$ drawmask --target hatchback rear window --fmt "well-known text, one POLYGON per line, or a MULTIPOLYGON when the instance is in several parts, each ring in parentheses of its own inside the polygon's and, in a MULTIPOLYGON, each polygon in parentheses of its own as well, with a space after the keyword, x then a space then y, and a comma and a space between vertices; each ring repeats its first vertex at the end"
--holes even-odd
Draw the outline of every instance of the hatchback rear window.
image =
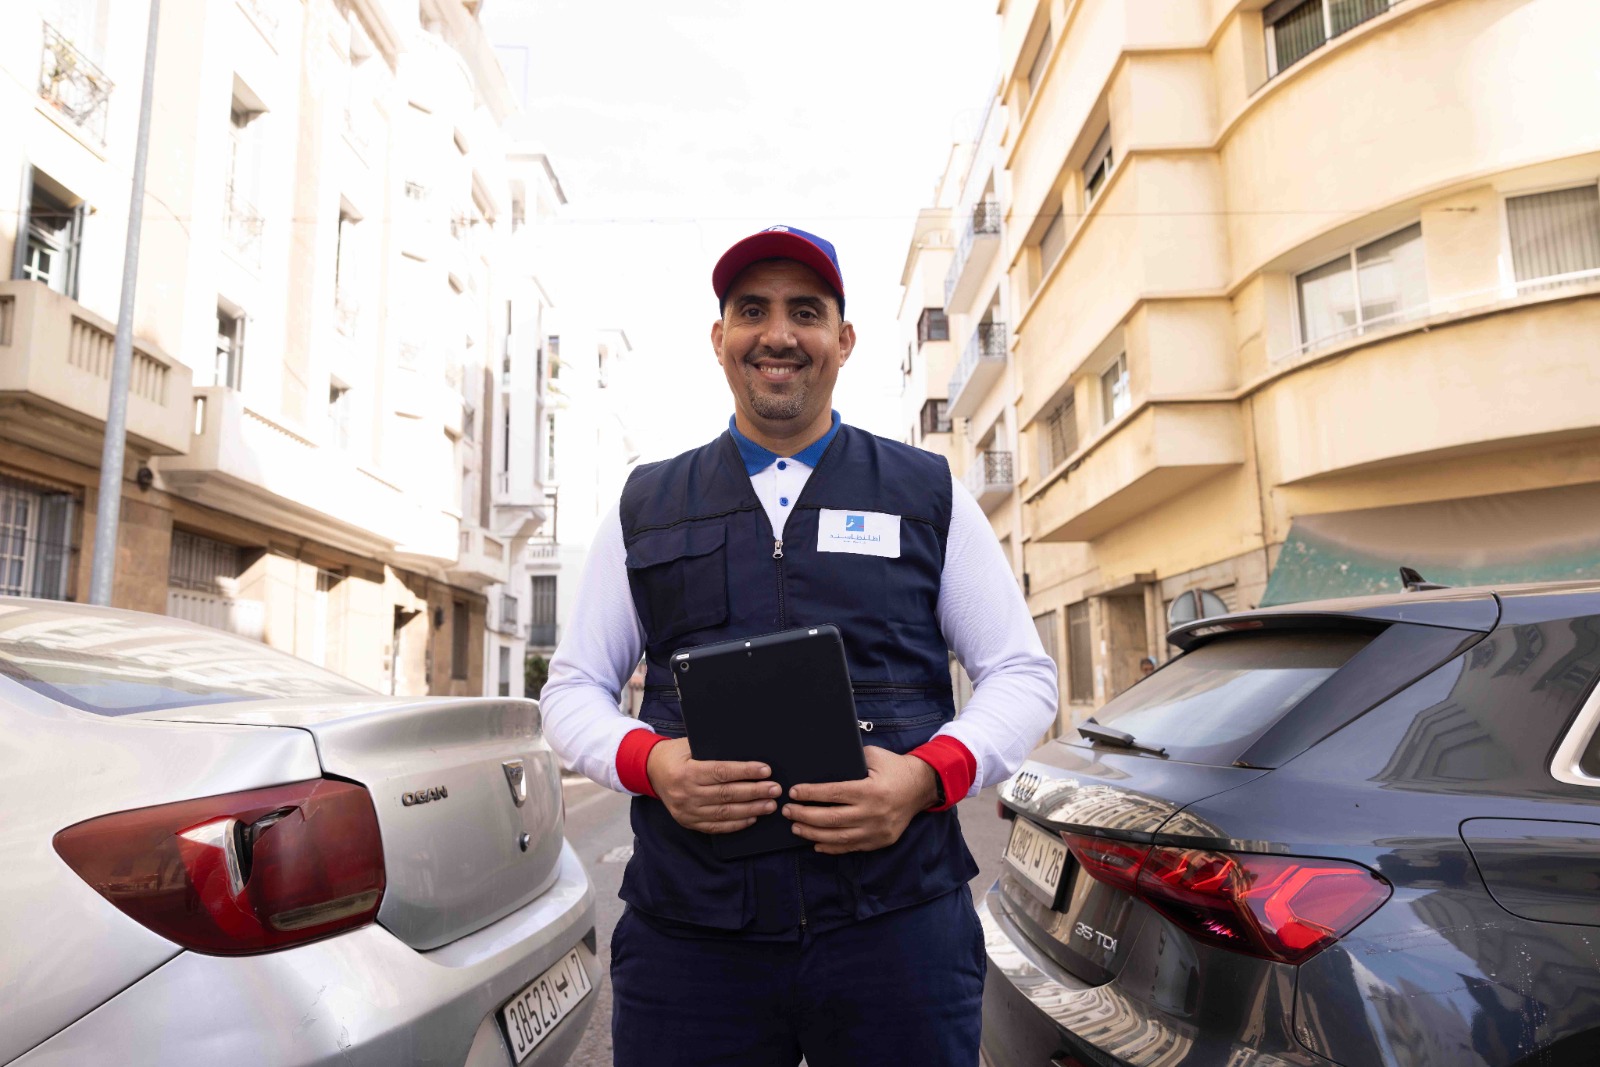
POLYGON ((67 605, 0 604, 0 675, 61 703, 96 714, 121 715, 195 705, 257 699, 372 694, 369 690, 332 672, 247 639, 162 617, 87 610, 67 605))
POLYGON ((1178 658, 1114 698, 1094 714, 1097 722, 1132 735, 1140 745, 1165 748, 1170 759, 1195 763, 1229 764, 1374 638, 1372 633, 1326 632, 1270 632, 1220 638, 1178 658))

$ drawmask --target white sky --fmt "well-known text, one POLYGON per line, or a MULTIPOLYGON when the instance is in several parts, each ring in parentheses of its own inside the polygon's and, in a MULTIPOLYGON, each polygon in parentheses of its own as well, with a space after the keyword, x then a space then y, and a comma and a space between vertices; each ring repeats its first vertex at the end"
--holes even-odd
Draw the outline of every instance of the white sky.
POLYGON ((837 246, 859 344, 836 389, 835 404, 847 421, 899 439, 899 280, 916 213, 930 202, 951 145, 974 135, 996 75, 997 25, 994 0, 809 0, 800 4, 750 0, 488 0, 482 16, 515 89, 525 86, 529 121, 552 161, 570 201, 551 228, 543 280, 560 307, 626 331, 633 346, 629 425, 645 460, 666 457, 710 439, 724 426, 732 404, 707 339, 717 311, 708 276, 717 256, 735 240, 774 223, 792 224, 824 236, 837 246))

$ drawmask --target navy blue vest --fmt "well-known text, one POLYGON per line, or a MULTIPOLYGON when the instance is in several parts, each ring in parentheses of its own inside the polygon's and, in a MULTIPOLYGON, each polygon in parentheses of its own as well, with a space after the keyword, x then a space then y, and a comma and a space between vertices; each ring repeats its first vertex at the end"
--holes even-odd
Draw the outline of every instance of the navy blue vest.
MULTIPOLYGON (((843 425, 806 482, 787 519, 779 555, 772 528, 729 433, 705 446, 633 472, 621 496, 621 519, 631 591, 646 637, 647 676, 641 719, 665 736, 683 737, 684 727, 667 659, 676 648, 809 625, 833 623, 842 634, 860 720, 872 724, 863 741, 903 753, 923 743, 954 715, 945 640, 937 625, 936 610, 951 512, 951 478, 944 458, 843 425), (900 558, 817 551, 821 509, 901 515, 900 558)), ((899 841, 885 849, 833 858, 806 847, 728 862, 712 854, 708 836, 678 826, 660 801, 640 796, 631 803, 635 847, 619 894, 629 905, 658 918, 753 937, 797 936, 802 925, 816 931, 936 898, 977 875, 954 811, 916 814, 899 841)))

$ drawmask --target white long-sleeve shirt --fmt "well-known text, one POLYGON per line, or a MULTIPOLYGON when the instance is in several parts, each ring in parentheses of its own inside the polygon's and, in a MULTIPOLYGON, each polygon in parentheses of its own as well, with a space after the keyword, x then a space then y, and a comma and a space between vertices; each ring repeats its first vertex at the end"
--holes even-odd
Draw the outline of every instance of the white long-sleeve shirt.
MULTIPOLYGON (((973 695, 958 717, 937 731, 966 747, 977 765, 969 796, 1013 773, 1054 720, 1059 699, 1056 665, 1045 653, 1007 561, 982 510, 964 486, 953 480, 951 517, 937 609, 937 619, 948 645, 973 681, 973 695)), ((644 653, 645 636, 631 595, 619 505, 602 519, 584 569, 567 629, 552 659, 541 699, 545 737, 567 766, 616 791, 629 792, 617 774, 618 748, 628 731, 651 728, 619 711, 619 693, 644 653)), ((775 538, 781 538, 786 518, 813 468, 791 457, 781 457, 750 476, 752 485, 772 524, 775 538)))

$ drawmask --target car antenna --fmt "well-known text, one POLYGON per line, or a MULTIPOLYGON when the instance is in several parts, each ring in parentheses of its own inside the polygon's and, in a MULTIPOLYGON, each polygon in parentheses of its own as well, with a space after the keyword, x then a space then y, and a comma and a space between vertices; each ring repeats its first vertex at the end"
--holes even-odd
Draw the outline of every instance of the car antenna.
POLYGON ((1450 588, 1446 584, 1430 582, 1423 578, 1417 570, 1408 566, 1400 566, 1399 575, 1405 592, 1414 592, 1450 588))

